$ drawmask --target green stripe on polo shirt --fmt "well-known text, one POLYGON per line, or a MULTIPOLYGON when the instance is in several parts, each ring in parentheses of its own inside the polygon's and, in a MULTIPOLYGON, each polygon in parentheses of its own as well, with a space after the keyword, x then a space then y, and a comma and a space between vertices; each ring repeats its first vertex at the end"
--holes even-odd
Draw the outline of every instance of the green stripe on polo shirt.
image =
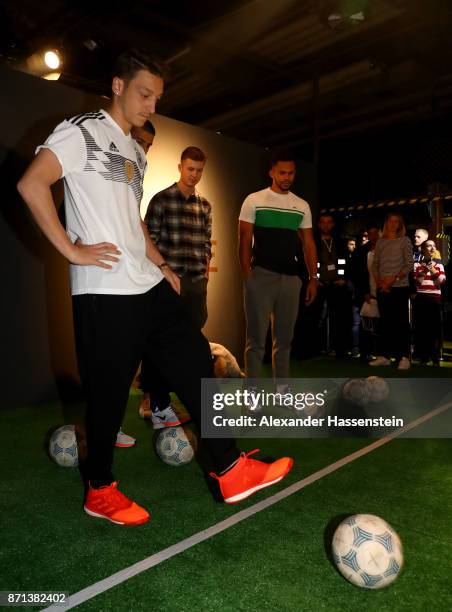
POLYGON ((296 230, 299 228, 304 215, 300 210, 294 209, 293 210, 267 207, 256 207, 256 212, 255 225, 260 227, 296 230))

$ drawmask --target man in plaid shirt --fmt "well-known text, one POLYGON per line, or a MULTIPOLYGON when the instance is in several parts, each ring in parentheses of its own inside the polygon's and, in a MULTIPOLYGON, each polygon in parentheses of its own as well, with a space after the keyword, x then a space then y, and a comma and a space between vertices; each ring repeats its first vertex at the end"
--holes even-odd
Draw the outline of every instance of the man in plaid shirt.
MULTIPOLYGON (((145 222, 153 242, 171 269, 180 277, 181 287, 181 298, 194 325, 201 330, 207 319, 207 292, 208 272, 211 255, 211 204, 195 190, 196 186, 201 179, 207 158, 202 150, 191 145, 183 151, 178 169, 180 173, 179 181, 155 195, 150 201, 145 218, 145 222)), ((149 371, 145 361, 142 366, 142 388, 145 393, 140 411, 148 414, 151 407, 154 427, 173 426, 181 422, 173 412, 167 386, 156 373, 149 371)))

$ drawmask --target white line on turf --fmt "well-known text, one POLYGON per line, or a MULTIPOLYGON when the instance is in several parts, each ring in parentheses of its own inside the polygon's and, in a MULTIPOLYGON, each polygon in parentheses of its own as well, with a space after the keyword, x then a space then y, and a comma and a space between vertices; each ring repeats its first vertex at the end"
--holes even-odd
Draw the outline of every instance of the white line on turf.
MULTIPOLYGON (((199 532, 112 575, 70 596, 64 606, 65 609, 71 609, 84 602, 167 560, 229 528, 284 499, 357 459, 368 454, 399 436, 415 428, 452 407, 452 401, 427 413, 394 432, 335 462, 263 500, 206 529, 199 532)), ((49 610, 62 609, 57 604, 44 609, 49 610)))

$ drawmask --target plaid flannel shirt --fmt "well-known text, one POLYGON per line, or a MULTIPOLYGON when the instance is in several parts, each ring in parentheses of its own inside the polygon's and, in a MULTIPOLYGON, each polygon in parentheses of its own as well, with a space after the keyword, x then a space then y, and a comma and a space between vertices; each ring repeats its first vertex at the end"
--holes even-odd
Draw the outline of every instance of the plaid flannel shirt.
POLYGON ((206 273, 208 263, 211 257, 211 204, 196 191, 187 200, 178 187, 176 182, 173 185, 153 196, 148 206, 145 218, 145 222, 152 240, 174 272, 181 276, 187 275, 193 278, 203 277, 206 273))

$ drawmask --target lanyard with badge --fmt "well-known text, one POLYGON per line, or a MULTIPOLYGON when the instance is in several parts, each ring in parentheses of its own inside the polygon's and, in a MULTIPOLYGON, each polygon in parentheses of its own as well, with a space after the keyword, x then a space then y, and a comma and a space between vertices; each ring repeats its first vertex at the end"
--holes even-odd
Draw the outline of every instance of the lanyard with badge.
MULTIPOLYGON (((322 242, 323 242, 328 251, 328 252, 330 256, 332 252, 333 242, 333 238, 330 239, 330 241, 329 246, 326 240, 322 238, 322 242)), ((334 271, 336 268, 335 264, 333 263, 329 263, 331 264, 327 264, 327 270, 330 271, 334 271)))

